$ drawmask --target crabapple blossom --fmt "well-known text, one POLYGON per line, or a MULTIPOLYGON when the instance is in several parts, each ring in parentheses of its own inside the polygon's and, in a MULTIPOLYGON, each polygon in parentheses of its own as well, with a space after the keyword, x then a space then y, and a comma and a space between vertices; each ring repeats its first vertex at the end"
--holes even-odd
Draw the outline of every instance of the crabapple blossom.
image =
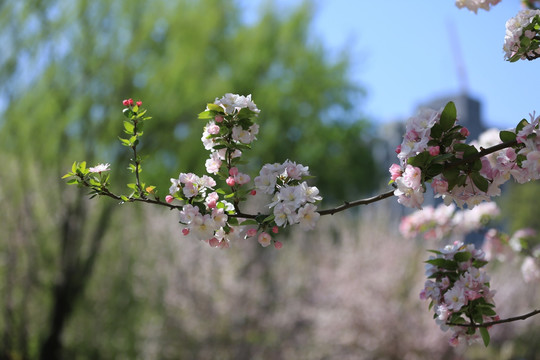
POLYGON ((535 258, 528 255, 523 262, 521 269, 522 275, 526 283, 528 283, 540 280, 540 262, 539 258, 535 258))
POLYGON ((228 115, 232 115, 238 112, 243 108, 247 108, 255 113, 259 113, 260 111, 255 104, 251 99, 251 95, 245 96, 238 95, 238 94, 227 93, 221 98, 215 100, 214 104, 218 105, 223 108, 224 112, 228 115))
POLYGON ((522 9, 517 15, 506 22, 506 33, 504 41, 503 49, 505 53, 505 60, 514 61, 521 59, 526 59, 531 60, 540 56, 539 42, 537 26, 540 22, 540 10, 522 9))
POLYGON ((316 212, 317 207, 314 205, 309 203, 298 209, 298 221, 301 228, 305 230, 313 230, 315 227, 320 217, 320 213, 316 212))
MULTIPOLYGON (((420 294, 421 299, 431 301, 430 308, 435 307, 435 321, 443 331, 451 330, 452 334, 449 343, 453 346, 457 345, 460 339, 464 339, 470 342, 478 338, 475 328, 465 328, 455 324, 471 322, 479 324, 496 319, 493 300, 494 292, 489 289, 489 278, 481 268, 486 264, 485 255, 482 250, 477 249, 471 244, 466 245, 461 242, 455 242, 437 251, 432 251, 437 255, 431 257, 426 263, 426 276, 429 278, 420 294)), ((490 337, 485 328, 483 336, 490 337)))
POLYGON ((491 6, 498 4, 501 0, 456 0, 455 4, 458 8, 462 8, 465 7, 469 10, 474 12, 476 14, 478 10, 479 9, 483 9, 487 11, 489 11, 491 6))
POLYGON ((261 232, 263 233, 259 234, 258 239, 257 239, 259 243, 260 244, 264 247, 266 247, 270 245, 271 243, 271 236, 267 233, 265 232, 261 232))
POLYGON ((108 164, 99 164, 93 167, 89 167, 88 169, 90 173, 100 173, 106 171, 110 171, 110 164, 106 163, 108 164))

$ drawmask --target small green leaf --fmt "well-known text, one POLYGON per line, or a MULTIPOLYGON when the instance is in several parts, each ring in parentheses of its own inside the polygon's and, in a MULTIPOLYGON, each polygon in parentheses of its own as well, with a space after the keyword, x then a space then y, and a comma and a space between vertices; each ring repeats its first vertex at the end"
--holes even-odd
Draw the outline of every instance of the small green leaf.
POLYGON ((452 102, 448 102, 443 110, 441 114, 440 120, 440 124, 442 131, 447 131, 451 129, 454 125, 457 117, 457 111, 454 103, 452 102))
POLYGON ((455 254, 454 255, 454 260, 458 261, 459 262, 465 262, 469 260, 472 256, 473 255, 469 252, 465 251, 466 252, 458 252, 455 254))
POLYGON ((473 172, 470 174, 474 184, 478 189, 484 192, 487 192, 489 187, 489 183, 487 179, 482 176, 479 172, 473 172))
POLYGON ((426 261, 426 263, 445 269, 449 270, 453 270, 457 269, 457 265, 455 261, 439 258, 435 259, 431 259, 426 261))
POLYGON ((223 113, 224 111, 224 109, 219 105, 212 103, 208 103, 207 106, 208 109, 212 111, 218 112, 219 113, 223 113))
POLYGON ((483 327, 481 327, 480 329, 479 327, 479 331, 485 346, 486 347, 489 345, 490 341, 490 337, 489 333, 487 329, 483 327))
POLYGON ((132 134, 134 129, 134 124, 132 122, 125 120, 124 121, 124 127, 125 131, 129 134, 132 134))
POLYGON ((525 126, 529 124, 529 123, 526 119, 522 119, 518 124, 516 127, 516 131, 515 132, 516 134, 520 132, 525 126))
POLYGON ((76 179, 70 179, 72 180, 68 180, 67 183, 69 185, 77 184, 80 182, 76 179))
POLYGON ((431 138, 436 139, 438 139, 442 136, 443 130, 440 124, 437 123, 432 126, 430 134, 431 138))
POLYGON ((516 133, 509 131, 501 131, 499 135, 500 139, 504 142, 508 142, 516 140, 516 133))
POLYGON ((202 119, 205 120, 214 118, 213 113, 210 111, 205 111, 198 114, 198 119, 202 119))

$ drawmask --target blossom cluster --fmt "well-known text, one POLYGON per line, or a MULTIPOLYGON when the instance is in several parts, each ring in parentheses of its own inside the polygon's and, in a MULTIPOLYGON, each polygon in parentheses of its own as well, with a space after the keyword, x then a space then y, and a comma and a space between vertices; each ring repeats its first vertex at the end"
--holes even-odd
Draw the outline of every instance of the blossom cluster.
MULTIPOLYGON (((458 345, 461 340, 473 341, 479 338, 476 328, 472 327, 459 326, 459 324, 480 324, 499 319, 494 310, 494 304, 493 300, 494 292, 489 289, 489 277, 481 268, 487 263, 484 252, 473 245, 460 242, 455 242, 438 251, 433 250, 434 255, 426 263, 426 275, 428 279, 420 295, 421 300, 430 300, 430 309, 434 309, 434 319, 443 331, 451 330, 452 334, 449 343, 454 346, 458 345)), ((487 347, 489 341, 489 334, 485 328, 480 328, 479 333, 487 347)))
POLYGON ((513 62, 522 59, 532 60, 536 58, 540 57, 540 10, 525 9, 518 12, 516 16, 510 19, 506 23, 506 31, 503 48, 505 55, 505 59, 513 62))
POLYGON ((540 179, 540 155, 539 118, 530 113, 530 122, 522 120, 514 131, 504 131, 499 134, 499 141, 516 142, 515 146, 493 153, 488 156, 478 156, 483 144, 476 143, 464 144, 470 132, 457 123, 454 103, 449 103, 442 111, 424 110, 417 116, 409 119, 402 144, 396 150, 401 164, 394 164, 390 167, 391 183, 395 183, 396 189, 394 193, 398 198, 398 202, 409 207, 421 208, 426 187, 425 183, 430 182, 436 197, 442 197, 447 205, 454 202, 460 207, 467 205, 470 209, 484 201, 490 201, 491 197, 501 195, 500 186, 512 177, 519 183, 540 179), (466 162, 468 156, 471 160, 466 162))
POLYGON ((426 240, 441 240, 449 236, 462 237, 485 226, 487 222, 499 215, 500 211, 497 205, 493 202, 485 202, 472 209, 457 210, 454 204, 447 206, 441 203, 438 207, 427 206, 422 210, 417 211, 401 219, 399 227, 400 233, 406 238, 413 238, 421 236, 426 240))
POLYGON ((320 216, 314 203, 322 200, 317 187, 308 185, 303 179, 309 176, 309 168, 288 160, 281 164, 265 164, 260 171, 259 175, 255 179, 255 185, 257 189, 266 194, 273 195, 272 201, 268 206, 273 209, 274 222, 279 226, 283 226, 295 224, 299 224, 302 229, 306 230, 310 230, 314 228, 320 216))
POLYGON ((182 231, 184 235, 191 234, 197 238, 207 242, 213 247, 228 248, 231 239, 241 232, 228 224, 228 212, 234 211, 233 205, 225 200, 220 200, 218 193, 212 190, 216 185, 216 181, 211 177, 204 175, 200 177, 192 173, 180 173, 179 178, 171 178, 171 184, 166 201, 170 204, 175 199, 187 201, 180 212, 180 222, 187 226, 182 231))
POLYGON ((483 9, 487 11, 489 11, 491 6, 498 4, 501 0, 456 0, 455 4, 458 8, 462 8, 465 7, 469 10, 475 12, 473 13, 477 13, 478 9, 483 9))
POLYGON ((495 229, 488 230, 484 238, 483 249, 485 251, 487 260, 509 261, 516 258, 515 254, 520 254, 522 260, 521 267, 521 271, 524 281, 528 283, 540 281, 540 243, 537 236, 537 232, 534 229, 526 228, 515 231, 511 236, 495 229))
POLYGON ((210 157, 205 163, 207 172, 221 178, 229 188, 229 192, 216 187, 216 182, 212 177, 181 173, 178 179, 171 179, 171 186, 166 201, 171 204, 175 199, 186 202, 182 208, 180 222, 186 225, 183 232, 208 242, 211 246, 223 248, 229 247, 231 239, 241 236, 246 237, 255 237, 264 248, 273 242, 276 248, 281 248, 282 244, 272 239, 271 233, 277 233, 280 226, 299 224, 301 228, 308 230, 314 228, 320 216, 314 203, 322 199, 317 188, 309 185, 304 181, 309 175, 308 167, 288 160, 281 164, 265 164, 255 179, 255 188, 242 187, 251 182, 250 176, 239 171, 237 165, 243 150, 248 149, 258 133, 260 127, 254 121, 260 111, 250 97, 233 94, 227 94, 207 106, 206 110, 199 115, 200 119, 208 120, 201 139, 205 148, 211 151, 210 157), (243 219, 239 213, 238 203, 249 194, 256 195, 257 191, 273 196, 268 207, 274 210, 272 214, 266 215, 261 214, 254 219, 243 219), (220 201, 220 194, 225 198, 220 201))
MULTIPOLYGON (((250 144, 255 140, 259 130, 259 125, 252 121, 258 115, 260 111, 251 99, 251 95, 243 96, 227 93, 220 99, 216 98, 215 103, 207 105, 207 109, 199 115, 199 118, 210 119, 204 128, 202 137, 201 139, 206 150, 211 150, 210 158, 205 163, 207 172, 216 175, 220 170, 224 161, 228 163, 230 169, 232 166, 230 159, 239 158, 242 154, 242 149, 248 149, 250 144)), ((250 181, 246 176, 236 174, 238 183, 238 178, 243 179, 239 183, 246 183, 250 181)))

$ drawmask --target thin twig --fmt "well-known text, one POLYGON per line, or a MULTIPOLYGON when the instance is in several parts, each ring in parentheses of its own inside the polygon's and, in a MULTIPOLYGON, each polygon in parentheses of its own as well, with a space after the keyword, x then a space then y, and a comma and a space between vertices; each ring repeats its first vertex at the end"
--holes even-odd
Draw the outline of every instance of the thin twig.
POLYGON ((488 322, 487 322, 480 324, 470 323, 464 324, 460 324, 447 322, 446 325, 453 326, 458 326, 472 328, 482 328, 488 327, 499 324, 512 322, 520 320, 524 320, 535 315, 540 314, 540 310, 535 310, 526 314, 519 316, 488 322))

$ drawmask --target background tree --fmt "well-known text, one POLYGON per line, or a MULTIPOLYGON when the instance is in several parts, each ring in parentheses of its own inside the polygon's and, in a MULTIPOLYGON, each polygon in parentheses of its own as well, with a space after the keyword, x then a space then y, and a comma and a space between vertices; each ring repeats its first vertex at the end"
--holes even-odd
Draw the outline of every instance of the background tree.
POLYGON ((148 182, 167 188, 169 178, 188 170, 203 173, 203 160, 209 155, 200 145, 201 123, 195 118, 207 102, 228 92, 251 93, 261 109, 261 136, 254 148, 251 170, 264 162, 281 162, 287 158, 309 165, 322 192, 331 199, 349 198, 367 190, 376 182, 368 141, 368 124, 353 113, 362 93, 349 79, 349 59, 346 53, 334 62, 326 56, 324 46, 307 35, 312 11, 308 3, 296 9, 278 9, 270 1, 255 24, 244 24, 240 7, 233 0, 104 1, 27 0, 0 4, 0 35, 4 51, 0 52, 0 96, 3 113, 0 122, 1 196, 0 208, 6 219, 1 227, 0 304, 2 311, 0 357, 7 358, 72 358, 81 353, 92 359, 121 353, 130 358, 137 356, 137 326, 160 307, 145 311, 131 282, 134 263, 141 261, 142 224, 132 221, 142 213, 130 212, 129 219, 114 212, 117 205, 107 200, 90 206, 81 190, 67 188, 59 178, 70 167, 72 159, 112 163, 116 179, 130 176, 123 168, 129 157, 116 142, 123 123, 119 111, 122 98, 141 98, 150 108, 154 119, 149 123, 141 151, 150 158, 143 174, 148 182), (92 342, 86 348, 76 341, 79 324, 91 325, 96 314, 105 314, 109 320, 98 330, 112 337, 120 337, 124 342, 92 342), (98 283, 88 288, 95 271, 111 274, 113 286, 106 290, 98 283), (103 296, 109 300, 98 310, 92 301, 103 296), (111 225, 129 221, 128 232, 111 225), (105 245, 107 256, 100 256, 105 245), (361 183, 355 179, 369 179, 361 183))

